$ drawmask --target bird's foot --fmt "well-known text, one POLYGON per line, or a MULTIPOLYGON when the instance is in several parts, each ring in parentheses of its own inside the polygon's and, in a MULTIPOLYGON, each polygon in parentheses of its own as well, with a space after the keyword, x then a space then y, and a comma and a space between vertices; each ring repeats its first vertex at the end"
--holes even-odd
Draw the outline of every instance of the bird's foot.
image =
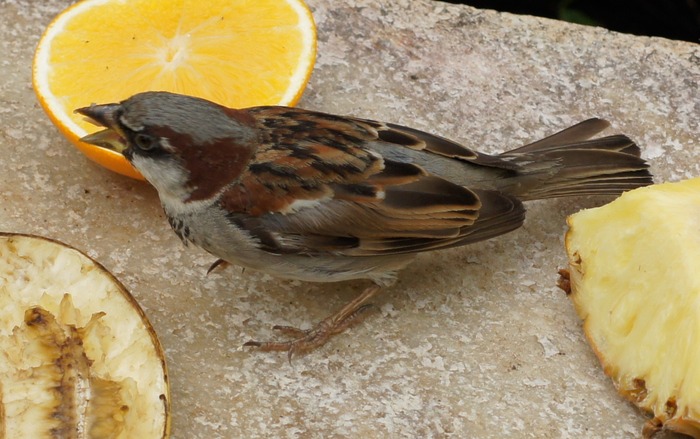
POLYGON ((263 351, 287 351, 289 362, 295 355, 308 352, 325 344, 332 336, 342 333, 348 328, 362 321, 366 315, 366 311, 373 306, 365 303, 380 290, 379 286, 373 285, 367 289, 355 299, 346 305, 339 311, 318 323, 313 329, 304 330, 289 326, 275 325, 273 329, 295 339, 287 341, 270 341, 266 342, 250 341, 243 345, 258 348, 263 351))

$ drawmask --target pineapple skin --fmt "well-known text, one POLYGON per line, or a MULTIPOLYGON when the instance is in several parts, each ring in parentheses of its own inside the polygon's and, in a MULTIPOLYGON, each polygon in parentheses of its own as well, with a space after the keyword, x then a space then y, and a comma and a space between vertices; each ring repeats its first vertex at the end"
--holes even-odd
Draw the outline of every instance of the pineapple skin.
POLYGON ((619 392, 638 406, 654 416, 643 429, 644 437, 651 437, 662 428, 700 438, 700 275, 700 178, 676 183, 669 183, 637 189, 626 193, 608 205, 579 212, 567 218, 569 229, 565 238, 569 267, 570 296, 583 323, 584 332, 606 373, 613 381, 619 392))

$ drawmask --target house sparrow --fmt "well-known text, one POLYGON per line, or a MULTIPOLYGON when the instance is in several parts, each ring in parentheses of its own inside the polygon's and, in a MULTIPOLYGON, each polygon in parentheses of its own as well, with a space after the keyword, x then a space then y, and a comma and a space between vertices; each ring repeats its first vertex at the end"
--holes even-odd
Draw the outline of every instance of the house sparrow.
POLYGON ((107 129, 84 137, 82 141, 121 152, 157 190, 171 227, 185 243, 192 242, 224 261, 286 278, 322 282, 369 278, 374 285, 309 331, 276 326, 295 340, 245 343, 266 350, 285 350, 290 355, 317 347, 358 319, 375 293, 394 282, 397 274, 419 252, 456 247, 504 234, 521 226, 525 212, 521 201, 573 195, 616 194, 653 183, 638 147, 627 137, 618 135, 588 140, 609 125, 605 120, 590 119, 537 142, 497 155, 483 154, 449 140, 408 127, 293 108, 272 106, 232 109, 198 98, 164 92, 145 92, 118 103, 91 106, 75 110, 107 129))

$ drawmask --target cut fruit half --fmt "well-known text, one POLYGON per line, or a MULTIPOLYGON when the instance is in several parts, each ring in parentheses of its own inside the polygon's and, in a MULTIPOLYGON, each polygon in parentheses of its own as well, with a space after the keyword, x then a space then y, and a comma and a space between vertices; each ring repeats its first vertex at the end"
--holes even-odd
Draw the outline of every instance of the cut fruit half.
POLYGON ((229 107, 239 108, 260 105, 294 105, 300 97, 310 77, 316 54, 316 30, 312 15, 302 0, 217 0, 205 1, 183 0, 85 0, 75 4, 56 17, 46 30, 39 43, 34 58, 33 83, 39 102, 60 131, 88 157, 111 170, 133 177, 142 178, 121 154, 83 143, 77 140, 97 129, 72 111, 95 103, 118 102, 142 91, 168 91, 201 97, 229 107))
POLYGON ((654 416, 643 429, 644 437, 651 437, 662 428, 700 438, 700 178, 681 182, 651 186, 630 191, 606 206, 582 211, 569 217, 566 245, 569 261, 570 296, 583 323, 585 334, 601 362, 606 374, 610 376, 620 393, 654 416))
POLYGON ((163 351, 154 331, 140 307, 119 281, 97 263, 78 251, 57 242, 34 236, 0 234, 0 438, 128 438, 151 439, 169 437, 170 403, 168 378, 163 351))

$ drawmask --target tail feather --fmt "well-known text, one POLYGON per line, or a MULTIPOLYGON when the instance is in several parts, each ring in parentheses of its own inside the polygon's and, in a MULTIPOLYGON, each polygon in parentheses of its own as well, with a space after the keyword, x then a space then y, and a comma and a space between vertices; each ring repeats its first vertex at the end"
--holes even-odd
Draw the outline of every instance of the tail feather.
POLYGON ((605 120, 597 118, 591 118, 537 141, 521 147, 511 152, 517 151, 523 153, 540 151, 552 146, 557 147, 567 144, 571 144, 583 141, 591 138, 604 130, 610 126, 609 122, 605 120))
POLYGON ((639 157, 641 152, 639 146, 627 136, 620 134, 593 139, 580 139, 563 143, 553 144, 547 143, 533 149, 533 146, 538 143, 528 145, 504 153, 500 156, 505 156, 531 153, 538 154, 544 153, 550 151, 559 151, 563 149, 587 149, 606 150, 620 152, 632 155, 639 157))
POLYGON ((640 157, 640 148, 625 135, 615 135, 594 139, 589 139, 610 124, 600 119, 590 119, 539 141, 502 154, 498 157, 519 165, 518 175, 514 180, 513 184, 504 189, 524 200, 550 198, 574 195, 594 195, 605 194, 616 195, 625 191, 652 184, 653 180, 648 168, 648 164, 640 157))

